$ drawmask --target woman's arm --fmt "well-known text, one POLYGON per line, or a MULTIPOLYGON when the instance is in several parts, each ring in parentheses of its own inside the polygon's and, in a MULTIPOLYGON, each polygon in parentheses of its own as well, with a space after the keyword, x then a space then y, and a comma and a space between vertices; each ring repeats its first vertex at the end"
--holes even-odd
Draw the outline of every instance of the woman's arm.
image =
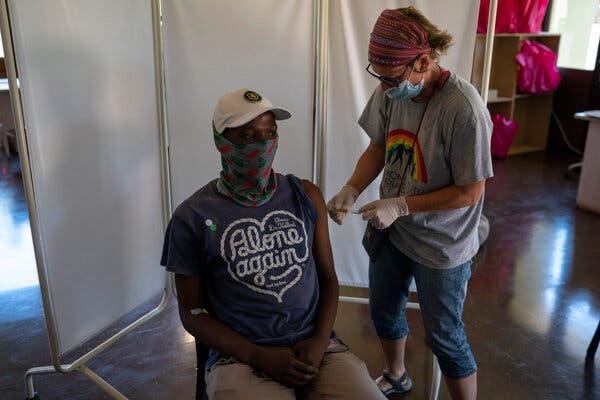
POLYGON ((394 197, 374 201, 363 206, 359 210, 362 214, 362 218, 371 222, 376 228, 381 229, 389 227, 397 218, 418 212, 451 210, 466 207, 474 204, 480 200, 482 195, 485 183, 485 179, 474 183, 462 186, 449 186, 423 195, 394 197))
POLYGON ((220 352, 228 355, 265 373, 275 380, 288 386, 297 386, 305 384, 316 376, 316 368, 298 359, 290 348, 282 347, 268 347, 256 345, 207 313, 204 298, 201 278, 193 277, 180 274, 176 274, 175 278, 180 318, 185 329, 198 340, 208 346, 216 349, 220 352))
POLYGON ((354 172, 348 181, 336 195, 330 199, 326 206, 330 217, 338 224, 342 224, 346 215, 360 194, 378 175, 384 167, 385 148, 378 146, 372 141, 362 154, 357 162, 354 172))
POLYGON ((405 197, 406 203, 411 214, 417 212, 451 210, 470 206, 478 202, 481 198, 485 185, 485 179, 474 183, 462 186, 453 185, 425 194, 405 197))
POLYGON ((385 147, 379 146, 372 141, 362 154, 357 162, 355 169, 350 179, 348 180, 347 185, 351 186, 357 189, 360 194, 379 174, 383 168, 385 163, 385 147))

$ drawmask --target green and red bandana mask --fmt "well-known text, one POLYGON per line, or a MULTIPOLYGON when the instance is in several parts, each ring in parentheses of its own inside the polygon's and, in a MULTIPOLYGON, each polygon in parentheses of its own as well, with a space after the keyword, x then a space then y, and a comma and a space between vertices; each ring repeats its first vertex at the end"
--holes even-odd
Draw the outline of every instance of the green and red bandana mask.
POLYGON ((217 188, 219 192, 242 205, 252 207, 259 206, 269 201, 277 189, 277 180, 272 165, 278 145, 277 138, 249 144, 235 144, 229 141, 217 132, 213 131, 214 140, 217 148, 221 155, 222 170, 217 183, 217 188))

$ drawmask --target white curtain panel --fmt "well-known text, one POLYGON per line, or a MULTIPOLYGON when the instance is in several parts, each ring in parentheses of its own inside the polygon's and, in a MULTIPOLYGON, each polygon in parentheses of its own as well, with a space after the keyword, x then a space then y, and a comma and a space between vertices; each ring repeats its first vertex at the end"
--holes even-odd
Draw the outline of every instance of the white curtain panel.
POLYGON ((313 2, 304 0, 256 0, 248 1, 226 0, 171 0, 163 1, 166 81, 173 195, 175 207, 202 186, 218 176, 220 169, 220 159, 213 142, 211 121, 215 104, 221 95, 243 87, 251 88, 270 99, 274 104, 289 109, 292 114, 292 119, 279 122, 280 141, 274 167, 279 173, 293 173, 302 178, 310 178, 312 174, 313 44, 313 2))
POLYGON ((52 1, 15 0, 9 2, 11 22, 14 38, 38 215, 58 338, 60 355, 80 344, 159 292, 164 287, 165 273, 159 262, 163 231, 161 207, 160 166, 154 73, 151 8, 148 0, 74 0, 52 1))
MULTIPOLYGON (((375 22, 381 11, 387 8, 392 9, 411 5, 419 9, 435 24, 451 33, 454 38, 454 44, 440 62, 442 66, 469 80, 471 71, 479 4, 479 0, 431 1, 331 0, 329 26, 329 72, 327 110, 327 131, 325 136, 324 193, 326 200, 334 196, 351 175, 359 156, 369 143, 368 137, 357 124, 358 117, 378 82, 366 72, 369 35, 375 22)), ((342 227, 330 221, 330 232, 338 277, 341 285, 366 287, 368 283, 368 258, 360 243, 366 225, 359 215, 348 214, 342 227)), ((357 200, 358 207, 378 198, 379 177, 357 200)))

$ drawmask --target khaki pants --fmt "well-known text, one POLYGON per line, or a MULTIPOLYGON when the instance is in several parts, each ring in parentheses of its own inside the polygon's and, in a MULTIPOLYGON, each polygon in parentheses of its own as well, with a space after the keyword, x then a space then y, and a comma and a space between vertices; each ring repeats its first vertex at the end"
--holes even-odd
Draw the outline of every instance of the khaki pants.
POLYGON ((345 345, 333 340, 324 356, 316 379, 301 388, 294 390, 254 372, 250 366, 233 360, 217 362, 207 374, 206 379, 208 396, 210 400, 237 400, 241 399, 292 400, 296 399, 311 400, 321 399, 358 400, 386 400, 384 396, 371 378, 363 361, 350 352, 345 345))

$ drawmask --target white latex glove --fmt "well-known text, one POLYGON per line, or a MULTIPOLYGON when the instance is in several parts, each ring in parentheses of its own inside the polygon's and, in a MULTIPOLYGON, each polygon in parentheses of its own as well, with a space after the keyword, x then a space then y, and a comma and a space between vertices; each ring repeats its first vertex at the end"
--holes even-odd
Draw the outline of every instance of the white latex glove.
POLYGON ((356 200, 359 194, 358 190, 352 186, 348 185, 344 185, 336 195, 328 201, 327 208, 330 218, 338 224, 341 225, 344 218, 356 200))
POLYGON ((376 229, 383 229, 389 227, 399 217, 409 215, 409 210, 404 196, 399 197, 377 200, 367 204, 359 209, 362 215, 363 220, 370 221, 376 229))

